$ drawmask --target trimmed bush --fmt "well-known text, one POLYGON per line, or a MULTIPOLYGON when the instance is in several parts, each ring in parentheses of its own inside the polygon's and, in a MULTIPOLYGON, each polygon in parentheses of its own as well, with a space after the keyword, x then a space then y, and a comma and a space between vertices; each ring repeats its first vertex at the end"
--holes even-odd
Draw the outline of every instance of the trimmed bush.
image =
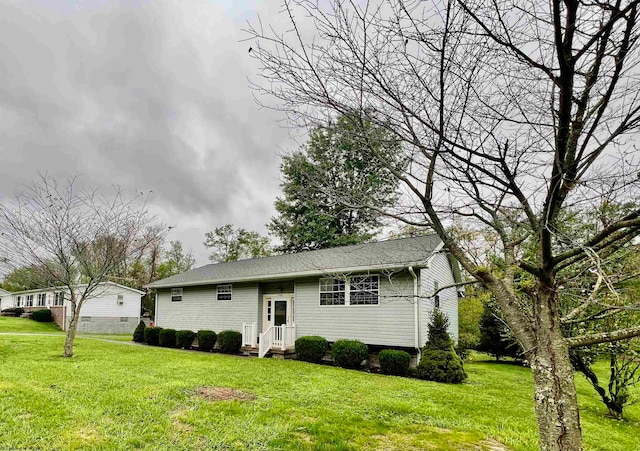
POLYGON ((240 332, 231 330, 226 330, 219 333, 217 337, 217 341, 220 352, 228 354, 238 354, 240 351, 242 343, 242 335, 240 332))
POLYGON ((32 312, 32 319, 38 322, 51 322, 53 321, 51 311, 48 309, 40 309, 32 312))
POLYGON ((24 315, 24 311, 22 308, 18 307, 13 307, 9 308, 1 310, 2 316, 9 316, 20 317, 23 313, 24 315))
POLYGON ((368 356, 368 348, 363 342, 356 340, 339 339, 332 345, 332 355, 335 364, 343 368, 352 369, 359 369, 363 360, 366 360, 368 356))
POLYGON ((146 327, 144 332, 145 342, 150 345, 154 346, 158 346, 159 344, 159 337, 160 333, 163 329, 160 327, 146 327))
POLYGON ((139 343, 144 343, 145 341, 145 331, 146 327, 145 322, 141 320, 138 325, 134 331, 133 336, 133 341, 139 343))
POLYGON ((417 377, 421 379, 446 383, 460 383, 464 381, 467 376, 460 358, 453 350, 429 350, 423 354, 417 369, 417 377))
POLYGON ((386 349, 380 352, 378 356, 380 364, 380 368, 382 373, 387 375, 406 376, 408 373, 411 357, 409 353, 401 350, 386 349))
POLYGON ((438 382, 451 383, 459 383, 465 380, 467 376, 464 370, 462 361, 455 351, 453 342, 450 337, 447 331, 448 325, 448 320, 437 308, 432 315, 431 321, 428 327, 428 339, 423 349, 423 353, 417 368, 417 378, 438 382))
POLYGON ((313 363, 320 363, 322 359, 329 347, 326 339, 319 336, 304 336, 297 339, 295 343, 296 359, 313 363))
POLYGON ((198 346, 199 350, 204 351, 211 352, 215 345, 217 340, 217 336, 215 332, 210 330, 201 330, 197 332, 198 346))
POLYGON ((194 332, 190 330, 180 330, 176 332, 175 337, 176 347, 186 349, 190 349, 196 336, 194 332))
POLYGON ((167 347, 171 348, 176 346, 176 330, 168 328, 166 329, 162 329, 159 334, 159 345, 162 347, 167 347))

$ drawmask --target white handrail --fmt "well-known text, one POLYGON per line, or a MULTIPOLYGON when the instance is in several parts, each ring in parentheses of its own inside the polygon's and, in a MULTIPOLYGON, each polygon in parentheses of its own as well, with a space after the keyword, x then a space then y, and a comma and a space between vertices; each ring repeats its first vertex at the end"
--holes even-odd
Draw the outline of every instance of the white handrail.
POLYGON ((270 326, 265 332, 260 334, 259 346, 259 350, 258 357, 261 358, 265 356, 271 349, 273 345, 273 326, 270 326))
POLYGON ((242 330, 242 346, 254 346, 255 348, 256 343, 256 339, 257 323, 243 323, 242 330))

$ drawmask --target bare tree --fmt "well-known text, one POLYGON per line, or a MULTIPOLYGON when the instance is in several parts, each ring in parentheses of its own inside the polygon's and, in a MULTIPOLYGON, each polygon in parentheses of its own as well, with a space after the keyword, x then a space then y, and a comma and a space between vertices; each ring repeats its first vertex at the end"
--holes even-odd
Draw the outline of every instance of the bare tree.
POLYGON ((64 344, 64 357, 73 357, 73 345, 82 306, 103 289, 102 283, 108 281, 129 258, 137 255, 158 237, 147 227, 154 219, 147 211, 148 196, 138 192, 129 197, 121 188, 116 188, 111 196, 103 196, 94 190, 81 191, 76 188, 77 181, 75 177, 62 185, 50 176, 44 175, 18 196, 14 202, 0 205, 0 253, 5 256, 4 264, 11 267, 33 266, 39 268, 50 285, 63 288, 71 306, 71 317, 64 344))
MULTIPOLYGON (((403 151, 410 162, 406 171, 391 171, 404 187, 404 202, 384 213, 411 225, 432 227, 469 274, 491 291, 531 365, 535 386, 535 407, 542 450, 579 450, 584 448, 569 348, 639 336, 640 325, 606 332, 565 337, 562 330, 562 296, 557 296, 567 272, 595 255, 605 256, 640 234, 640 209, 633 209, 580 237, 558 235, 559 225, 567 209, 587 210, 605 196, 618 204, 639 195, 639 157, 632 140, 640 122, 640 91, 637 1, 455 1, 381 0, 377 2, 285 0, 283 10, 288 30, 282 31, 258 22, 246 30, 262 74, 256 92, 269 95, 277 101, 266 105, 285 111, 294 125, 309 126, 355 110, 354 123, 369 122, 385 127, 403 143, 403 151), (479 264, 450 226, 455 220, 464 222, 466 230, 491 228, 499 238, 496 250, 500 258, 491 266, 479 264)), ((581 309, 566 313, 573 321, 581 317, 581 309)), ((376 207, 360 201, 358 208, 376 207)))

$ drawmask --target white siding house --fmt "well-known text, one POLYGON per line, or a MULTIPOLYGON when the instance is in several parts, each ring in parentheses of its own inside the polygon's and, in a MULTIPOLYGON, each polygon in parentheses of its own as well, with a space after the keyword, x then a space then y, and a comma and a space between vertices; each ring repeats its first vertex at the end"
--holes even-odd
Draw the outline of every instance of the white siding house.
MULTIPOLYGON (((140 321, 141 299, 145 292, 110 282, 101 284, 81 308, 77 332, 86 333, 123 334, 132 333, 140 321)), ((72 312, 68 289, 54 288, 31 290, 12 293, 12 306, 23 308, 28 311, 45 308, 50 309, 56 323, 65 330, 71 320, 72 312)), ((85 285, 79 285, 76 290, 81 291, 85 285)))
POLYGON ((6 308, 13 307, 13 303, 12 296, 10 292, 0 288, 0 311, 6 308))
POLYGON ((147 285, 156 291, 155 324, 160 327, 193 330, 210 329, 217 332, 227 329, 242 331, 244 345, 260 348, 261 357, 273 348, 282 349, 292 346, 298 336, 321 335, 331 342, 341 338, 357 339, 376 347, 394 347, 417 351, 424 345, 431 313, 436 306, 449 317, 449 333, 458 340, 458 291, 455 287, 439 290, 460 282, 460 273, 456 262, 442 250, 442 242, 435 236, 424 236, 231 262, 208 265, 147 285))

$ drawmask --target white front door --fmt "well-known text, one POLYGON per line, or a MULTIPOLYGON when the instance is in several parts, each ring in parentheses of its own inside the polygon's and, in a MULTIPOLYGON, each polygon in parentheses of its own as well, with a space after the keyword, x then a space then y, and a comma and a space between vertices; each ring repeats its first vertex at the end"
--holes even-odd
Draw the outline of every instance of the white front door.
POLYGON ((265 331, 271 326, 280 326, 284 324, 293 324, 294 320, 294 298, 293 294, 283 294, 281 295, 264 295, 263 300, 263 325, 262 330, 265 331))

